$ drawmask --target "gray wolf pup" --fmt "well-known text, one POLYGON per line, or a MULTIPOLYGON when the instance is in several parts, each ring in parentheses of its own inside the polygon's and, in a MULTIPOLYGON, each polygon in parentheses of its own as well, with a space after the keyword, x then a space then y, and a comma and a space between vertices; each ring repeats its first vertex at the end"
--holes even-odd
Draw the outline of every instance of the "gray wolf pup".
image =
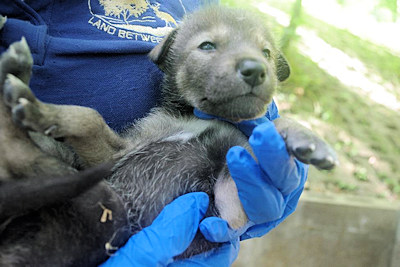
MULTIPOLYGON (((229 173, 225 158, 227 151, 234 146, 241 146, 251 151, 247 137, 230 123, 217 120, 200 120, 193 115, 193 109, 237 122, 263 116, 280 81, 287 79, 290 73, 289 65, 275 44, 267 28, 253 13, 225 8, 212 7, 197 12, 187 17, 184 22, 151 51, 150 58, 165 73, 162 104, 151 111, 149 115, 120 135, 112 131, 96 111, 85 107, 54 105, 40 102, 28 87, 32 63, 29 50, 24 40, 14 44, 1 57, 1 74, 2 100, 1 110, 2 130, 12 129, 12 134, 3 135, 4 142, 27 144, 9 159, 0 161, 0 167, 6 186, 16 181, 15 177, 50 176, 75 177, 76 168, 85 169, 106 162, 112 162, 112 169, 106 180, 66 200, 54 201, 54 196, 29 209, 21 208, 2 217, 3 227, 0 232, 0 265, 94 265, 104 260, 111 248, 120 246, 129 237, 150 224, 166 204, 183 194, 198 191, 206 192, 210 198, 210 205, 206 216, 218 216, 226 220, 233 230, 243 226, 248 220, 238 197, 236 186, 229 173), (98 219, 104 210, 111 210, 113 218, 103 223, 98 219), (27 159, 18 159, 24 153, 28 153, 27 159)), ((336 163, 335 153, 326 143, 310 131, 291 120, 281 118, 274 121, 276 128, 285 140, 288 152, 301 161, 323 169, 332 169, 336 163)), ((189 257, 219 245, 207 241, 199 232, 191 245, 180 257, 189 257)), ((35 196, 24 193, 26 186, 8 195, 23 195, 21 206, 35 196)), ((69 179, 63 188, 69 188, 77 184, 77 179, 69 179)), ((37 188, 44 199, 50 193, 37 188)), ((52 179, 60 184, 64 179, 52 179)))

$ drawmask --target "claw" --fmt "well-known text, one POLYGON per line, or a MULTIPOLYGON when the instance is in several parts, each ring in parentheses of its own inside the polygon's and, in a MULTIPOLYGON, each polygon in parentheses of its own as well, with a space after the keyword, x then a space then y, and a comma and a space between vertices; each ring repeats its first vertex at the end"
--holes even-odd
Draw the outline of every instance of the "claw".
POLYGON ((4 82, 3 91, 4 99, 4 103, 5 101, 6 105, 11 106, 13 103, 13 99, 11 91, 12 89, 12 82, 7 78, 4 82))
POLYGON ((14 122, 15 123, 22 127, 25 127, 22 122, 25 118, 25 115, 23 103, 22 105, 18 105, 13 108, 12 111, 12 118, 14 122))
POLYGON ((311 152, 315 151, 316 147, 316 145, 312 143, 313 144, 310 144, 308 148, 309 148, 310 152, 311 152))
POLYGON ((315 162, 317 164, 315 164, 317 168, 327 170, 331 170, 336 167, 339 163, 339 162, 334 156, 330 155, 329 155, 326 157, 321 161, 319 163, 315 162))
POLYGON ((8 56, 13 58, 17 58, 18 55, 17 54, 16 45, 13 44, 9 46, 8 51, 8 56))
POLYGON ((335 162, 334 158, 331 156, 327 156, 326 159, 325 159, 328 164, 333 165, 335 162))
POLYGON ((307 146, 301 147, 301 146, 296 148, 296 150, 295 148, 296 154, 305 155, 307 155, 315 151, 316 147, 316 145, 314 144, 310 144, 307 146))
POLYGON ((8 73, 4 82, 3 91, 4 96, 5 96, 4 100, 6 104, 10 106, 14 104, 15 100, 13 96, 13 89, 17 87, 19 81, 21 84, 21 81, 13 75, 9 73, 8 73))
POLYGON ((24 106, 25 106, 30 103, 29 102, 26 98, 25 98, 19 98, 18 101, 18 103, 24 106))
POLYGON ((57 129, 57 126, 55 125, 53 125, 51 126, 44 131, 44 134, 47 136, 51 136, 51 133, 57 129))
POLYGON ((22 98, 26 99, 21 101, 28 101, 35 102, 35 98, 26 84, 22 82, 19 78, 10 73, 6 75, 6 79, 4 83, 4 91, 3 93, 5 97, 4 100, 7 105, 11 106, 20 103, 22 98))
POLYGON ((7 19, 8 18, 0 15, 0 30, 1 30, 6 22, 7 19))
POLYGON ((9 46, 10 51, 12 48, 15 52, 15 53, 19 52, 20 53, 29 52, 30 55, 30 49, 25 37, 22 37, 20 41, 16 42, 15 42, 9 46))

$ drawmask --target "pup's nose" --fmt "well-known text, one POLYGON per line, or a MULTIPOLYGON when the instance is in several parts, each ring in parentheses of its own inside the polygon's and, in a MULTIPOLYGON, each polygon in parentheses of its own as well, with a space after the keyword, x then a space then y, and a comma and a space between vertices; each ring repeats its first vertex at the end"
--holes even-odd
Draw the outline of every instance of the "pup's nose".
POLYGON ((261 84, 265 81, 266 75, 266 65, 259 61, 252 59, 244 59, 237 64, 237 68, 238 72, 241 77, 245 82, 253 87, 261 84))

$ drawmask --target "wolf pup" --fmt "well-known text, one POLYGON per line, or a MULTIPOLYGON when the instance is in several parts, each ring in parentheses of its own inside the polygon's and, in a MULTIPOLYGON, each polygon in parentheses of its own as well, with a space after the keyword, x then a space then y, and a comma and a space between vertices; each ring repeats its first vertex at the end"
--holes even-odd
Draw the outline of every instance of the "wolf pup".
MULTIPOLYGON (((239 228, 247 223, 248 219, 241 205, 235 184, 230 176, 225 159, 226 152, 233 146, 241 146, 251 151, 247 137, 232 124, 219 120, 201 120, 193 115, 194 109, 235 122, 263 117, 279 82, 288 78, 290 71, 288 63, 275 44, 267 28, 253 13, 226 8, 212 7, 191 14, 157 46, 151 51, 150 57, 165 74, 163 85, 163 103, 158 107, 154 108, 148 116, 136 123, 122 135, 118 135, 107 126, 101 116, 94 110, 84 107, 46 104, 36 99, 27 84, 31 66, 23 65, 18 75, 7 74, 3 91, 5 103, 10 109, 14 122, 26 129, 60 140, 72 148, 79 158, 80 166, 85 168, 109 161, 114 162, 112 173, 107 179, 108 184, 121 197, 125 208, 130 234, 134 234, 150 224, 166 204, 183 194, 198 191, 206 192, 211 199, 207 216, 218 216, 226 220, 233 229, 239 228)), ((276 127, 286 142, 287 150, 300 161, 312 164, 321 169, 332 169, 337 162, 335 153, 326 143, 310 131, 291 120, 281 118, 274 121, 276 127)), ((219 245, 208 241, 198 233, 191 245, 180 257, 188 257, 208 250, 219 245)), ((4 256, 3 249, 13 241, 16 247, 21 240, 9 239, 8 243, 3 243, 0 254, 0 264, 4 256)), ((60 257, 74 257, 74 251, 66 249, 60 257)), ((10 251, 21 258, 34 256, 27 256, 23 250, 10 251)), ((18 43, 23 48, 21 53, 26 54, 28 47, 23 43, 18 43)), ((87 241, 82 237, 76 244, 83 244, 87 241)), ((49 255, 55 252, 48 251, 49 255)))

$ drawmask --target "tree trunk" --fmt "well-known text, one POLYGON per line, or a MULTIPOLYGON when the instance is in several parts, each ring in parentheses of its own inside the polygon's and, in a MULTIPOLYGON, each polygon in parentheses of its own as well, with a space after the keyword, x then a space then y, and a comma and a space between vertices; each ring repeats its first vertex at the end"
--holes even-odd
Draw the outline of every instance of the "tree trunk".
POLYGON ((302 4, 302 0, 296 0, 296 1, 293 6, 291 17, 290 25, 285 29, 281 42, 282 50, 286 50, 289 45, 291 40, 295 37, 296 33, 296 29, 301 23, 302 4))

